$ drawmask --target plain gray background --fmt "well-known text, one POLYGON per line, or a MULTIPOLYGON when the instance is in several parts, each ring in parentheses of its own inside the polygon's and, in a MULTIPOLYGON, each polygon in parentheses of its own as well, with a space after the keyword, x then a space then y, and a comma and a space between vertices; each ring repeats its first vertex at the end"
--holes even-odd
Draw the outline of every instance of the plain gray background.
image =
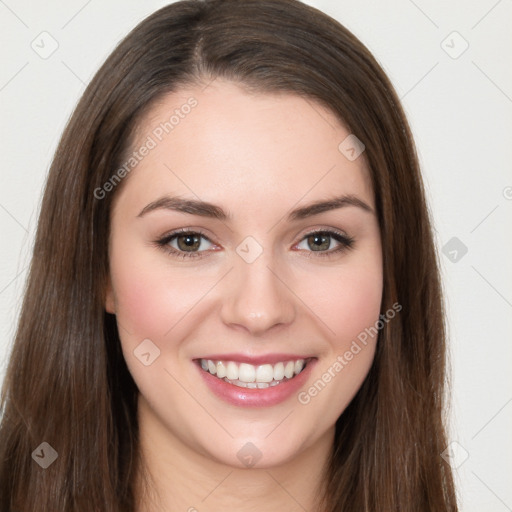
MULTIPOLYGON (((339 20, 368 46, 390 77, 402 99, 415 136, 436 229, 446 295, 452 364, 451 446, 441 455, 455 467, 462 512, 493 512, 512 511, 512 347, 512 257, 512 65, 512 2, 508 0, 455 1, 395 0, 387 2, 329 0, 307 2, 339 20)), ((2 64, 0 71, 1 144, 0 197, 0 382, 4 375, 29 262, 44 181, 56 145, 67 120, 89 80, 120 39, 144 17, 170 2, 126 0, 81 0, 36 2, 27 0, 0 0, 0 29, 2 64)))

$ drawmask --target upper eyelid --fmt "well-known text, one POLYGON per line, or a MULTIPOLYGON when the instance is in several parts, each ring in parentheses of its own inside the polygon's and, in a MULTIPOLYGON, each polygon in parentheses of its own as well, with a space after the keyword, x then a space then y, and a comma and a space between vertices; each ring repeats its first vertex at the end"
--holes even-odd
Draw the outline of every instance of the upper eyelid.
POLYGON ((173 230, 162 235, 159 239, 160 240, 170 239, 181 235, 194 234, 198 234, 205 238, 213 243, 210 237, 205 232, 200 229, 196 228, 181 228, 183 229, 173 230))

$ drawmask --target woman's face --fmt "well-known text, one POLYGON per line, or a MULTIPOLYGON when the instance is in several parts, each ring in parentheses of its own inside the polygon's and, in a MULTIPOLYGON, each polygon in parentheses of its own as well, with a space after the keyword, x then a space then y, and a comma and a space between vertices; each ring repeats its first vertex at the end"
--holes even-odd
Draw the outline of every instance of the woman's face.
POLYGON ((117 317, 124 358, 140 391, 139 412, 141 423, 169 442, 214 461, 240 467, 270 467, 288 461, 319 443, 332 440, 334 425, 365 379, 374 357, 376 338, 365 332, 379 320, 383 281, 380 236, 371 184, 363 155, 333 114, 315 102, 289 94, 249 94, 232 83, 217 79, 207 87, 191 87, 168 95, 145 116, 127 161, 128 174, 115 200, 111 218, 110 279, 105 308, 117 317))

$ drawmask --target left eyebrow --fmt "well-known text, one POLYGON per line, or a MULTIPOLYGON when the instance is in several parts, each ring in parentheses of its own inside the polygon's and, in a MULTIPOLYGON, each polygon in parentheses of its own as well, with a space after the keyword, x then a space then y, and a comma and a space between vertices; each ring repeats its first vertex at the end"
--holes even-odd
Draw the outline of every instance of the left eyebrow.
POLYGON ((360 208, 370 213, 374 213, 374 210, 364 201, 353 195, 345 195, 325 201, 318 201, 294 210, 288 215, 288 221, 299 220, 331 210, 348 206, 352 206, 360 208))

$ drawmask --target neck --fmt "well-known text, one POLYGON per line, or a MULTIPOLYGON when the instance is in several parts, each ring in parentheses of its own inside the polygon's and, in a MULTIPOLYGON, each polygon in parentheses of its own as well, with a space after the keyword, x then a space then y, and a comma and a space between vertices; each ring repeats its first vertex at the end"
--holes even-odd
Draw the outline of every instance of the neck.
POLYGON ((289 512, 317 511, 318 497, 326 480, 325 469, 334 442, 334 428, 330 430, 314 444, 278 466, 263 468, 237 468, 212 459, 206 454, 199 453, 176 437, 156 417, 145 400, 139 397, 139 437, 142 463, 137 476, 137 512, 223 512, 231 509, 240 512, 260 512, 264 510, 285 510, 289 512))

